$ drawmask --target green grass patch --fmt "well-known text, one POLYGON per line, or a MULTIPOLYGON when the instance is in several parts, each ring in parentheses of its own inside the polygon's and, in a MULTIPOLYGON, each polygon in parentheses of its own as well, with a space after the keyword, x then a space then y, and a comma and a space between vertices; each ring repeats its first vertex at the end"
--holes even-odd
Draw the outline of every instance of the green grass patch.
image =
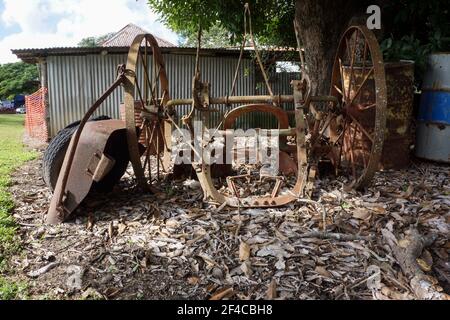
POLYGON ((4 278, 0 275, 0 300, 26 299, 27 299, 27 286, 25 283, 21 282, 17 282, 9 281, 4 278))
MULTIPOLYGON (((36 157, 36 153, 25 150, 22 142, 22 138, 24 130, 24 115, 0 115, 0 272, 4 272, 6 269, 7 258, 19 250, 20 244, 16 236, 17 227, 10 213, 13 208, 14 204, 10 194, 8 192, 8 187, 10 183, 10 175, 13 170, 25 162, 30 160, 36 157)), ((0 299, 10 298, 19 293, 22 287, 16 284, 7 282, 0 274, 0 299)))

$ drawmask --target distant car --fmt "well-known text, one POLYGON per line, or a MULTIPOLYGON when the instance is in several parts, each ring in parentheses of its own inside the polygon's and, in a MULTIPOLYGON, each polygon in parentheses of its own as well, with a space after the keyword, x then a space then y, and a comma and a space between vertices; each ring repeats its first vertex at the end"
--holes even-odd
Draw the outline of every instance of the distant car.
POLYGON ((25 107, 18 107, 20 108, 16 108, 16 114, 25 114, 26 112, 26 111, 25 107))

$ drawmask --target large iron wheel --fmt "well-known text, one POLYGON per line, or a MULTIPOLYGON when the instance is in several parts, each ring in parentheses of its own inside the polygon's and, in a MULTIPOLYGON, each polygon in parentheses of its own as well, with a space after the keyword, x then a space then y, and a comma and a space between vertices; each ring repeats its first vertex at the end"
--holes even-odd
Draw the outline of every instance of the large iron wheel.
POLYGON ((373 33, 364 26, 351 26, 343 35, 340 41, 333 67, 331 87, 331 95, 336 96, 340 104, 340 108, 334 114, 330 122, 330 141, 333 147, 331 158, 339 172, 350 177, 346 187, 360 189, 366 187, 371 181, 379 166, 385 134, 386 122, 387 91, 383 58, 377 41, 373 33))
POLYGON ((127 60, 126 73, 127 80, 124 85, 125 91, 125 115, 127 130, 127 139, 130 158, 138 184, 143 189, 155 191, 152 185, 159 181, 164 173, 168 172, 170 163, 170 126, 165 119, 164 105, 170 99, 169 94, 168 81, 166 73, 164 60, 155 38, 149 34, 144 34, 136 37, 131 45, 127 60))

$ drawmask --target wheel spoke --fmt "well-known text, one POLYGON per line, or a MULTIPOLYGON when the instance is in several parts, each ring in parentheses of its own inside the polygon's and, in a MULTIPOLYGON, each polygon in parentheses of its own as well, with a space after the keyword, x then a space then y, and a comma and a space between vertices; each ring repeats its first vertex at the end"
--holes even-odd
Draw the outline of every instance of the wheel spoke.
MULTIPOLYGON (((364 145, 363 147, 362 145, 361 150, 363 160, 364 170, 367 166, 367 162, 365 150, 364 145)), ((360 129, 358 126, 357 129, 360 129)))
POLYGON ((334 85, 335 90, 342 96, 343 96, 343 93, 341 89, 336 85, 334 85))
POLYGON ((348 113, 348 115, 352 120, 353 124, 354 122, 356 126, 357 125, 367 138, 373 143, 374 141, 373 137, 369 134, 366 130, 359 122, 355 117, 348 113))
POLYGON ((350 47, 349 40, 346 36, 345 40, 346 44, 346 52, 349 63, 351 60, 350 52, 348 50, 350 47))
MULTIPOLYGON (((157 133, 156 140, 156 146, 157 164, 157 179, 159 182, 160 178, 160 173, 159 175, 160 167, 160 158, 159 141, 159 133, 157 133)), ((157 126, 159 127, 159 122, 157 122, 156 125, 157 126)))
POLYGON ((164 132, 161 125, 158 126, 159 130, 159 131, 162 137, 164 145, 166 151, 170 152, 170 151, 167 146, 166 139, 164 132))
MULTIPOLYGON (((364 45, 363 62, 362 73, 364 76, 366 69, 366 62, 367 52, 368 46, 366 41, 364 41, 364 45)), ((360 104, 361 98, 361 96, 359 96, 358 100, 358 104, 360 104)), ((358 94, 355 95, 355 96, 356 97, 358 94)), ((361 86, 362 88, 362 85, 361 86)))
POLYGON ((135 74, 135 85, 137 89, 139 97, 139 98, 143 105, 144 108, 145 105, 145 100, 143 99, 141 89, 138 83, 138 80, 135 74))
POLYGON ((333 114, 330 113, 325 121, 325 122, 321 130, 320 131, 320 136, 323 136, 325 132, 328 128, 330 124, 332 119, 333 119, 333 114))
POLYGON ((342 60, 339 58, 340 75, 342 87, 342 101, 345 103, 346 90, 345 89, 344 72, 342 60))
POLYGON ((364 85, 367 81, 372 73, 374 72, 374 68, 372 67, 366 75, 362 82, 359 86, 355 94, 350 101, 349 105, 352 105, 356 97, 358 96, 362 89, 364 85))
POLYGON ((353 131, 353 135, 352 138, 350 145, 350 157, 352 169, 352 173, 355 181, 357 179, 356 174, 356 169, 354 157, 354 151, 353 147, 356 134, 356 130, 354 127, 353 131))
POLYGON ((161 65, 158 64, 158 69, 157 74, 154 75, 153 81, 153 85, 151 89, 152 91, 152 97, 155 96, 156 96, 156 99, 153 100, 158 101, 158 96, 159 98, 157 91, 159 90, 157 90, 159 83, 161 69, 161 65))
MULTIPOLYGON (((159 147, 159 134, 158 133, 156 137, 157 141, 156 145, 154 141, 152 141, 152 145, 155 150, 156 150, 157 166, 157 179, 159 182, 160 178, 160 165, 165 173, 166 172, 167 172, 165 168, 162 160, 160 155, 161 153, 159 147)), ((157 125, 156 125, 156 126, 160 127, 157 125)))
POLYGON ((358 106, 358 108, 357 106, 358 110, 362 111, 367 110, 371 108, 376 107, 377 104, 375 103, 372 104, 367 106, 361 107, 358 106))
POLYGON ((358 41, 359 31, 356 31, 353 49, 352 52, 352 56, 351 60, 350 71, 349 86, 348 88, 346 101, 350 100, 351 91, 352 87, 352 84, 354 76, 354 65, 356 53, 357 43, 358 41))
POLYGON ((156 96, 155 97, 155 100, 158 101, 159 95, 158 89, 159 75, 161 67, 161 66, 158 62, 157 64, 156 56, 157 55, 153 54, 153 63, 154 83, 155 91, 152 87, 152 95, 156 96), (156 70, 156 66, 158 65, 158 70, 156 70))
MULTIPOLYGON (((149 152, 145 152, 145 158, 143 166, 144 175, 148 164, 149 164, 149 158, 148 153, 149 152)), ((145 131, 145 139, 146 147, 146 151, 148 150, 149 141, 148 140, 148 131, 146 126, 145 131)))
POLYGON ((148 142, 146 153, 146 157, 148 158, 149 168, 149 179, 151 182, 151 165, 150 160, 151 148, 151 144, 153 144, 153 138, 155 130, 155 123, 153 123, 153 128, 152 126, 151 134, 150 131, 150 130, 148 126, 146 127, 148 132, 149 133, 150 133, 150 138, 148 142))
MULTIPOLYGON (((152 87, 153 87, 153 83, 150 80, 149 73, 148 75, 147 63, 143 61, 145 60, 140 52, 139 55, 141 59, 143 66, 145 77, 144 79, 145 83, 149 83, 149 86, 152 87)), ((152 91, 149 90, 151 94, 151 99, 156 106, 156 104, 155 99, 152 91)), ((146 105, 148 100, 144 100, 146 101, 145 105, 146 105)), ((146 88, 147 90, 147 87, 146 88)))
POLYGON ((345 143, 345 132, 347 128, 347 122, 348 124, 347 118, 344 123, 343 131, 342 131, 341 135, 338 139, 337 141, 341 140, 341 143, 339 147, 338 163, 337 167, 340 167, 341 163, 342 155, 343 148, 345 143))

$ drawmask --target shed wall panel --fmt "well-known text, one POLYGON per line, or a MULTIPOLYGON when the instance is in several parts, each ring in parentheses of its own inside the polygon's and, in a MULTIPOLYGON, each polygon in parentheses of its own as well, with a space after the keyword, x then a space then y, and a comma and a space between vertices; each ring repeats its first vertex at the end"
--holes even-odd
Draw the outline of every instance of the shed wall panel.
MULTIPOLYGON (((47 58, 48 70, 50 133, 52 137, 61 129, 73 122, 81 119, 84 114, 88 109, 115 80, 117 66, 126 62, 127 56, 123 54, 109 54, 107 55, 58 56, 51 56, 47 58)), ((202 80, 211 83, 211 96, 225 96, 229 94, 238 61, 237 57, 201 57, 200 64, 202 75, 202 80)), ((179 54, 164 54, 171 98, 191 98, 191 87, 195 64, 195 56, 179 54)), ((266 90, 256 88, 255 71, 253 62, 247 58, 241 62, 235 95, 244 95, 267 94, 266 90)), ((113 118, 120 118, 119 106, 123 101, 123 88, 118 88, 107 99, 94 115, 107 115, 113 118)), ((299 76, 291 73, 276 73, 271 76, 273 90, 275 94, 287 94, 291 92, 289 81, 299 76)), ((251 114, 239 119, 238 126, 248 128, 257 124, 262 127, 268 127, 273 126, 273 120, 268 116, 251 114)), ((231 107, 223 105, 215 106, 219 111, 211 113, 209 126, 217 126, 221 121, 224 114, 231 107)), ((179 119, 190 111, 190 106, 186 105, 177 108, 179 119)), ((142 68, 138 68, 138 74, 139 83, 143 86, 144 73, 142 68)), ((153 59, 149 55, 149 62, 153 59)))

